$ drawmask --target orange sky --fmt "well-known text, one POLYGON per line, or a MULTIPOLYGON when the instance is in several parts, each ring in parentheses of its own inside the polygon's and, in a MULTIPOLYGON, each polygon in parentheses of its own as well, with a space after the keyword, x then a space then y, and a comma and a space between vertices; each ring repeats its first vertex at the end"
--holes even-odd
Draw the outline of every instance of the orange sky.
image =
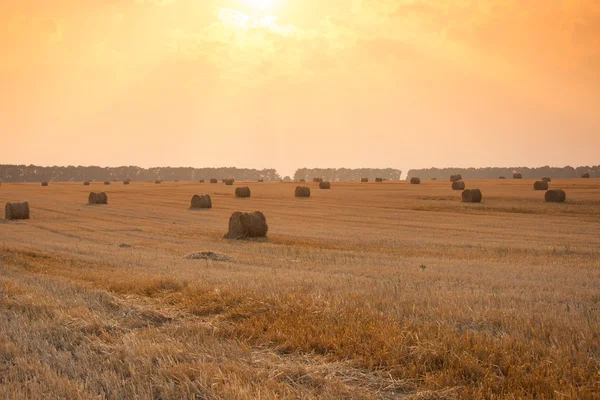
POLYGON ((403 169, 436 166, 582 165, 600 163, 600 2, 596 0, 95 0, 20 0, 0 2, 0 163, 99 165, 276 167, 282 174, 292 174, 297 167, 391 167, 403 169))

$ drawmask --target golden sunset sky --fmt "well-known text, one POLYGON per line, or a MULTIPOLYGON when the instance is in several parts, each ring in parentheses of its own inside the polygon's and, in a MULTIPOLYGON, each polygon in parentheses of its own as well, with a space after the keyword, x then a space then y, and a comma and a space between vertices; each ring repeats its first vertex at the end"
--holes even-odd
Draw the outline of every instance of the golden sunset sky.
POLYGON ((297 167, 391 167, 403 169, 437 166, 523 166, 600 164, 600 0, 95 0, 8 0, 0 2, 0 162, 49 165, 230 166, 258 168, 275 167, 283 174, 292 174, 297 167))

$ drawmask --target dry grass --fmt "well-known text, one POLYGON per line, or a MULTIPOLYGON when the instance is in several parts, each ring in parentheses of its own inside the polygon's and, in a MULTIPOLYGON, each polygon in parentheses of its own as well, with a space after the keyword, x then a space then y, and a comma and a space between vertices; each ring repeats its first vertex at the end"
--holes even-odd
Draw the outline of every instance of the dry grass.
POLYGON ((477 181, 485 196, 482 204, 463 204, 446 182, 362 184, 337 184, 334 191, 316 191, 309 202, 296 202, 288 185, 276 183, 250 184, 254 196, 243 203, 243 211, 264 210, 270 228, 268 240, 232 242, 222 239, 230 213, 240 208, 231 188, 206 186, 215 207, 202 213, 188 211, 189 199, 197 189, 197 183, 138 184, 107 191, 112 202, 103 208, 85 206, 86 188, 73 184, 56 184, 41 193, 33 184, 4 184, 0 191, 0 202, 18 199, 30 200, 32 220, 0 224, 0 396, 10 398, 390 398, 433 399, 486 398, 599 398, 600 388, 600 181, 554 180, 551 187, 567 190, 567 204, 547 204, 529 180, 477 181), (183 256, 201 249, 228 255, 231 261, 193 260, 183 256), (118 247, 126 241, 132 248, 118 247))

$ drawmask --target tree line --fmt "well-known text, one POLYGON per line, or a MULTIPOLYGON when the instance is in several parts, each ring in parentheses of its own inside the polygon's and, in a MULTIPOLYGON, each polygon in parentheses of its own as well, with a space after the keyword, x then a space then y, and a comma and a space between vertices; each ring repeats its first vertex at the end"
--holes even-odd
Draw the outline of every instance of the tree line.
POLYGON ((561 167, 554 167, 546 166, 534 168, 524 167, 499 167, 477 168, 437 168, 415 169, 409 170, 406 179, 408 180, 412 177, 418 177, 421 179, 430 179, 435 178, 441 180, 448 180, 450 175, 461 174, 463 179, 496 179, 502 176, 512 179, 513 173, 521 173, 523 178, 538 179, 543 177, 558 178, 574 178, 579 177, 584 173, 589 173, 592 178, 600 178, 600 165, 596 166, 589 166, 573 167, 569 166, 561 167))
POLYGON ((134 181, 151 181, 160 180, 169 181, 173 180, 190 181, 203 180, 207 181, 213 178, 221 179, 230 178, 241 181, 261 180, 268 181, 279 181, 281 178, 275 169, 248 169, 231 167, 209 168, 164 167, 144 168, 133 166, 110 167, 88 166, 54 166, 46 167, 31 165, 0 165, 0 181, 9 182, 32 182, 47 181, 52 182, 91 181, 124 180, 128 179, 134 181))
POLYGON ((367 178, 374 181, 377 178, 381 178, 389 180, 400 180, 401 174, 400 170, 388 168, 386 169, 360 168, 362 169, 334 168, 301 168, 296 171, 294 175, 294 180, 298 181, 302 179, 309 181, 315 178, 321 178, 326 181, 334 182, 347 181, 359 181, 363 178, 367 178))

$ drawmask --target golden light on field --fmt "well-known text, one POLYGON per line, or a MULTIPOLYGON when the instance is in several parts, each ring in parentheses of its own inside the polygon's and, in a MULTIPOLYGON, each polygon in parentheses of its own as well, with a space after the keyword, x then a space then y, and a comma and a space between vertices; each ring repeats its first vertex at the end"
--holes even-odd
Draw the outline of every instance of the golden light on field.
POLYGON ((243 2, 253 8, 260 9, 264 10, 272 8, 276 4, 278 0, 242 0, 243 2))

